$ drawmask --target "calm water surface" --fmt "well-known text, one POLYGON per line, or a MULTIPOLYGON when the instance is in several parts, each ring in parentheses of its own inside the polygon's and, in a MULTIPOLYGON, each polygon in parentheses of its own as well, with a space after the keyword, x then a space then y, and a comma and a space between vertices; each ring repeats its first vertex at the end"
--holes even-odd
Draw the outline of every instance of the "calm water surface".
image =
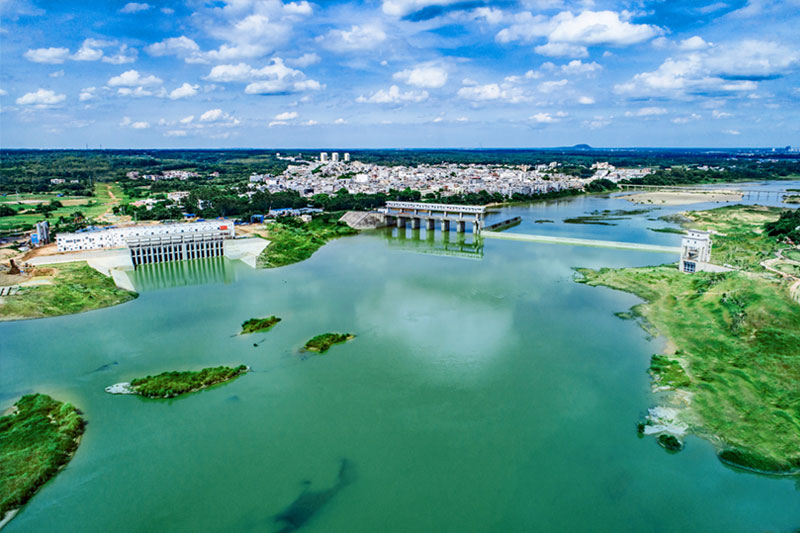
MULTIPOLYGON (((263 272, 223 259, 177 265, 152 265, 136 273, 140 297, 128 304, 75 316, 0 324, 0 410, 22 394, 38 390, 81 407, 89 423, 82 444, 69 466, 43 488, 7 527, 7 531, 278 531, 284 525, 273 520, 304 491, 335 487, 342 458, 353 464, 352 476, 301 529, 308 532, 443 531, 792 531, 800 526, 800 486, 796 480, 746 474, 720 464, 710 444, 691 436, 680 454, 668 454, 650 438, 638 438, 635 424, 657 400, 651 393, 646 368, 663 341, 649 339, 639 326, 613 316, 639 302, 632 294, 574 284, 572 267, 630 266, 671 262, 678 258, 662 254, 489 240, 477 245, 471 240, 395 230, 336 240, 302 264, 263 272), (255 371, 233 382, 177 400, 157 400, 107 395, 102 389, 109 384, 163 371, 248 363, 255 371), (311 336, 328 331, 354 332, 358 338, 321 356, 304 356, 299 349, 311 336), (270 333, 235 336, 244 319, 272 314, 284 318, 270 333)), ((663 208, 606 226, 564 225, 562 219, 601 209, 634 209, 633 204, 617 199, 582 197, 503 209, 494 219, 522 215, 525 223, 511 230, 675 245, 680 237, 647 230, 667 224, 650 219, 686 208, 663 208), (554 224, 534 224, 535 219, 552 219, 554 224)))

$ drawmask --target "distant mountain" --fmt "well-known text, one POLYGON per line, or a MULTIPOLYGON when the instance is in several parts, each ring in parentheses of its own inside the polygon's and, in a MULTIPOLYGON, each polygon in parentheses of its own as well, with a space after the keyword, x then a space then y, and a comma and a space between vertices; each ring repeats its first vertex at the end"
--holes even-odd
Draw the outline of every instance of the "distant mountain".
POLYGON ((586 144, 579 144, 575 145, 571 148, 578 150, 591 150, 592 148, 590 145, 586 144))

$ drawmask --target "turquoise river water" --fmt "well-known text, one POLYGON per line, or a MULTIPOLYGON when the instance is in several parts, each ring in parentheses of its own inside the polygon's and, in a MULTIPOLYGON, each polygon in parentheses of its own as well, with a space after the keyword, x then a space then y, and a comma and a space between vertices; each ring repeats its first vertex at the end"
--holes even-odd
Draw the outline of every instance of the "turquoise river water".
MULTIPOLYGON (((793 531, 800 526, 800 484, 796 478, 763 477, 723 466, 710 443, 689 436, 685 450, 673 455, 636 433, 636 423, 656 401, 645 369, 664 341, 650 338, 636 323, 613 316, 640 301, 631 294, 574 284, 572 268, 658 264, 678 260, 665 254, 492 240, 459 242, 458 237, 394 231, 366 233, 333 241, 303 263, 272 270, 253 270, 241 262, 221 260, 141 267, 134 277, 141 297, 124 305, 73 316, 0 324, 0 411, 24 393, 39 391, 76 404, 89 422, 77 456, 7 525, 7 532, 279 531, 291 523, 275 521, 305 490, 313 512, 301 532, 445 531, 793 531), (175 400, 155 400, 105 394, 104 386, 159 372, 243 362, 254 371, 230 383, 175 400), (306 339, 326 331, 353 332, 357 338, 320 356, 299 352, 306 339), (284 320, 267 334, 236 336, 243 320, 275 314, 284 320)), ((664 207, 605 226, 562 224, 562 219, 601 209, 634 209, 626 200, 588 196, 501 209, 489 221, 520 215, 524 224, 508 230, 677 245, 681 237, 647 230, 667 225, 655 217, 685 209, 664 207)), ((797 182, 769 187, 797 187, 797 182)))

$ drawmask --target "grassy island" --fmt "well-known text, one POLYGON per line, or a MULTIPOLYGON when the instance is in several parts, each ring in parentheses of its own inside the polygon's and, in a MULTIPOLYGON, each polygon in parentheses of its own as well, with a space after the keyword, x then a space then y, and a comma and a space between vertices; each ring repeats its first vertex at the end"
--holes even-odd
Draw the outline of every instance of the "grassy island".
POLYGON ((120 383, 106 388, 107 392, 114 394, 134 394, 151 398, 171 398, 205 389, 214 385, 232 380, 240 375, 249 371, 249 367, 244 364, 234 368, 225 366, 206 368, 199 371, 177 371, 165 372, 157 375, 134 379, 129 383, 120 383))
POLYGON ((326 352, 331 347, 335 344, 339 344, 355 338, 355 335, 347 333, 343 334, 337 333, 326 333, 314 337, 305 343, 305 349, 311 351, 322 353, 326 352))
POLYGON ((287 217, 268 225, 267 238, 271 241, 258 258, 258 267, 273 268, 284 266, 303 261, 309 258, 320 248, 329 241, 342 236, 355 235, 358 231, 338 221, 338 213, 326 213, 316 216, 308 223, 287 217))
POLYGON ((279 322, 282 320, 274 315, 266 318, 252 318, 244 322, 242 326, 241 334, 247 334, 269 330, 279 322))
POLYGON ((53 268, 54 276, 45 284, 21 288, 16 294, 0 297, 0 320, 13 320, 50 317, 78 313, 125 303, 136 298, 138 294, 116 287, 111 278, 103 275, 83 262, 60 264, 53 268))
POLYGON ((11 410, 10 414, 0 417, 0 522, 7 513, 25 505, 42 485, 57 474, 70 460, 78 447, 84 428, 84 422, 76 408, 68 403, 63 403, 43 394, 30 394, 22 397, 11 410))
MULTIPOLYGON (((733 272, 684 274, 671 265, 650 267, 594 270, 577 269, 584 276, 576 281, 593 286, 606 286, 635 294, 646 301, 632 311, 669 339, 667 353, 653 356, 650 368, 655 388, 672 391, 672 407, 663 410, 677 412, 674 423, 710 440, 718 447, 721 461, 752 470, 776 473, 800 472, 800 304, 791 298, 785 281, 759 267, 758 261, 780 247, 779 241, 761 232, 762 225, 779 217, 772 209, 735 206, 686 215, 691 221, 702 220, 701 228, 714 227, 725 235, 713 235, 712 259, 717 260, 717 253, 734 261, 740 251, 737 263, 751 268, 733 272)), ((679 450, 677 439, 659 436, 659 443, 668 449, 679 450)), ((688 227, 698 227, 695 222, 687 222, 688 227)))

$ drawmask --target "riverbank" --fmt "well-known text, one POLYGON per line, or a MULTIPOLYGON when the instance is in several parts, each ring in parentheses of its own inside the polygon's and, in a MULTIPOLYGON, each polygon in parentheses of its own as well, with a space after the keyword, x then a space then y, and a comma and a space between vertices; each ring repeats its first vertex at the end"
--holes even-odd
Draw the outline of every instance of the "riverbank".
POLYGON ((23 286, 13 295, 0 297, 0 321, 50 317, 78 313, 116 305, 135 299, 139 294, 118 288, 110 277, 105 276, 92 268, 85 262, 59 264, 51 268, 53 272, 47 283, 33 286, 23 286))
MULTIPOLYGON (((800 358, 800 307, 789 295, 787 283, 769 273, 743 270, 738 272, 682 274, 672 265, 649 267, 593 270, 577 269, 583 277, 576 281, 592 286, 604 286, 636 294, 646 302, 633 308, 633 314, 645 320, 669 340, 665 353, 654 355, 650 369, 656 391, 671 391, 665 411, 670 417, 650 416, 639 428, 643 433, 683 435, 665 426, 682 427, 713 442, 726 463, 756 471, 776 473, 800 473, 800 358)), ((747 256, 740 263, 749 267, 758 255, 774 252, 780 245, 759 231, 764 218, 776 219, 777 215, 767 208, 733 206, 704 212, 686 213, 687 227, 716 228, 729 233, 714 235, 713 260, 718 248, 725 254, 737 250, 747 256)))
POLYGON ((699 203, 716 202, 727 202, 740 201, 744 196, 740 193, 731 193, 718 191, 700 192, 642 192, 619 196, 621 198, 637 204, 642 204, 668 206, 687 205, 699 203))
POLYGON ((151 398, 158 398, 167 399, 199 391, 212 386, 232 380, 250 370, 249 366, 240 365, 235 368, 224 366, 203 369, 199 371, 173 371, 143 378, 137 378, 128 383, 119 383, 106 387, 105 391, 111 394, 133 394, 151 398))
POLYGON ((30 394, 22 397, 7 414, 0 418, 0 528, 12 518, 17 510, 24 506, 46 482, 57 474, 70 461, 78 447, 84 430, 84 422, 76 408, 68 403, 63 403, 43 394, 30 394))
POLYGON ((303 261, 309 258, 320 248, 329 241, 339 237, 358 234, 357 230, 351 228, 343 222, 338 221, 340 214, 336 213, 325 213, 314 217, 309 223, 292 218, 274 222, 267 226, 267 237, 271 242, 260 254, 257 261, 257 266, 263 268, 275 268, 292 264, 303 261))

